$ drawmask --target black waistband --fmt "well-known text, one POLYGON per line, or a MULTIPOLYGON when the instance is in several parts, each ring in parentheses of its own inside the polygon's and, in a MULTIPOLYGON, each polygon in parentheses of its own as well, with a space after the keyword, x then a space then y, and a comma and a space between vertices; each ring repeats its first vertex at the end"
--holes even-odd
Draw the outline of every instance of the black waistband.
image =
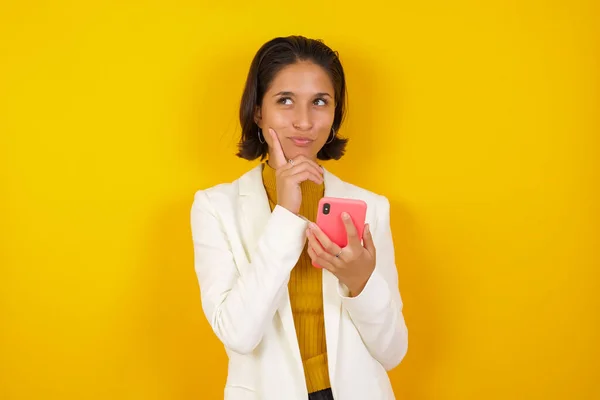
POLYGON ((334 400, 332 392, 330 388, 322 390, 316 392, 310 393, 308 397, 309 400, 334 400))

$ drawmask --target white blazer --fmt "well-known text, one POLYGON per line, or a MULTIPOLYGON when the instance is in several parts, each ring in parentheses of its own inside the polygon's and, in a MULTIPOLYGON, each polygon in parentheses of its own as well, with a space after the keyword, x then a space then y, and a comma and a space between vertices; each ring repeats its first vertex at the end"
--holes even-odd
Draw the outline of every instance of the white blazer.
MULTIPOLYGON (((290 274, 303 251, 307 221, 278 205, 271 211, 262 179, 262 166, 258 165, 235 181, 196 192, 191 211, 191 221, 195 268, 200 288, 202 308, 213 330, 224 346, 229 359, 228 373, 224 394, 225 400, 307 400, 308 395, 287 288, 290 274)), ((325 196, 363 199, 369 205, 366 218, 370 225, 376 248, 376 267, 362 292, 355 298, 348 297, 348 289, 332 274, 323 268, 323 294, 325 327, 330 379, 335 400, 384 400, 395 399, 387 372, 399 364, 407 352, 408 334, 402 311, 403 305, 399 291, 391 231, 388 200, 384 197, 345 182, 326 170, 324 176, 325 196)))

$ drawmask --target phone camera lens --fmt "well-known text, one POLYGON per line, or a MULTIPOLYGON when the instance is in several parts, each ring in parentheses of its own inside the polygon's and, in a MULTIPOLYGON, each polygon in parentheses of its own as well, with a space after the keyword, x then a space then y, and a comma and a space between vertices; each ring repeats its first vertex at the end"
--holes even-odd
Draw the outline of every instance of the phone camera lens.
POLYGON ((325 214, 325 215, 329 214, 330 210, 330 205, 329 203, 325 203, 323 207, 323 214, 325 214))

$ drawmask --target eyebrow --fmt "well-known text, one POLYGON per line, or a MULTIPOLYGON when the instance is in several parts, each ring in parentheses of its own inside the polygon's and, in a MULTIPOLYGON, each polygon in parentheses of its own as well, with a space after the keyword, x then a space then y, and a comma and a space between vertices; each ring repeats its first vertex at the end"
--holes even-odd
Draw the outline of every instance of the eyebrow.
MULTIPOLYGON (((287 91, 282 91, 277 93, 272 97, 279 96, 293 96, 294 94, 293 92, 287 91)), ((320 92, 315 94, 315 96, 319 97, 323 97, 327 96, 331 98, 333 97, 328 93, 326 92, 320 92)))

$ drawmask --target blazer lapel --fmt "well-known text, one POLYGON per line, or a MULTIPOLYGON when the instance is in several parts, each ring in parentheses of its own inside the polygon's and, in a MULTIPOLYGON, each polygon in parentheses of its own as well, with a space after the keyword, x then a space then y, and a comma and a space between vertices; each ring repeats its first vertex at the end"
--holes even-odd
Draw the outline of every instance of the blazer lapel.
MULTIPOLYGON (((326 344, 327 348, 330 379, 333 387, 336 373, 338 346, 338 338, 340 326, 340 321, 342 305, 341 298, 338 293, 338 279, 331 273, 323 268, 322 275, 323 273, 323 299, 324 315, 326 334, 326 344)), ((344 182, 326 170, 325 170, 324 174, 325 194, 326 197, 347 197, 344 182)))
POLYGON ((251 251, 255 248, 265 226, 271 213, 267 195, 262 180, 262 166, 260 164, 239 178, 239 192, 238 205, 240 225, 241 232, 247 257, 249 260, 251 251))
MULTIPOLYGON (((260 165, 239 178, 239 203, 241 230, 248 259, 250 251, 254 248, 271 213, 266 193, 262 179, 262 166, 260 165)), ((330 378, 333 384, 336 372, 339 330, 342 305, 341 298, 338 293, 338 279, 331 273, 323 268, 323 284, 322 288, 325 326, 330 378)), ((303 371, 289 296, 289 292, 286 286, 278 311, 287 340, 301 372, 303 371)), ((347 197, 348 194, 343 181, 325 169, 324 176, 325 196, 334 197, 347 197)))
MULTIPOLYGON (((250 258, 250 252, 254 249, 271 214, 271 211, 262 178, 262 168, 260 165, 240 178, 240 196, 239 200, 241 227, 242 234, 246 245, 246 251, 248 259, 250 258)), ((300 374, 303 374, 303 370, 300 351, 299 349, 287 284, 283 291, 278 309, 278 313, 281 320, 286 339, 290 347, 300 374)))

